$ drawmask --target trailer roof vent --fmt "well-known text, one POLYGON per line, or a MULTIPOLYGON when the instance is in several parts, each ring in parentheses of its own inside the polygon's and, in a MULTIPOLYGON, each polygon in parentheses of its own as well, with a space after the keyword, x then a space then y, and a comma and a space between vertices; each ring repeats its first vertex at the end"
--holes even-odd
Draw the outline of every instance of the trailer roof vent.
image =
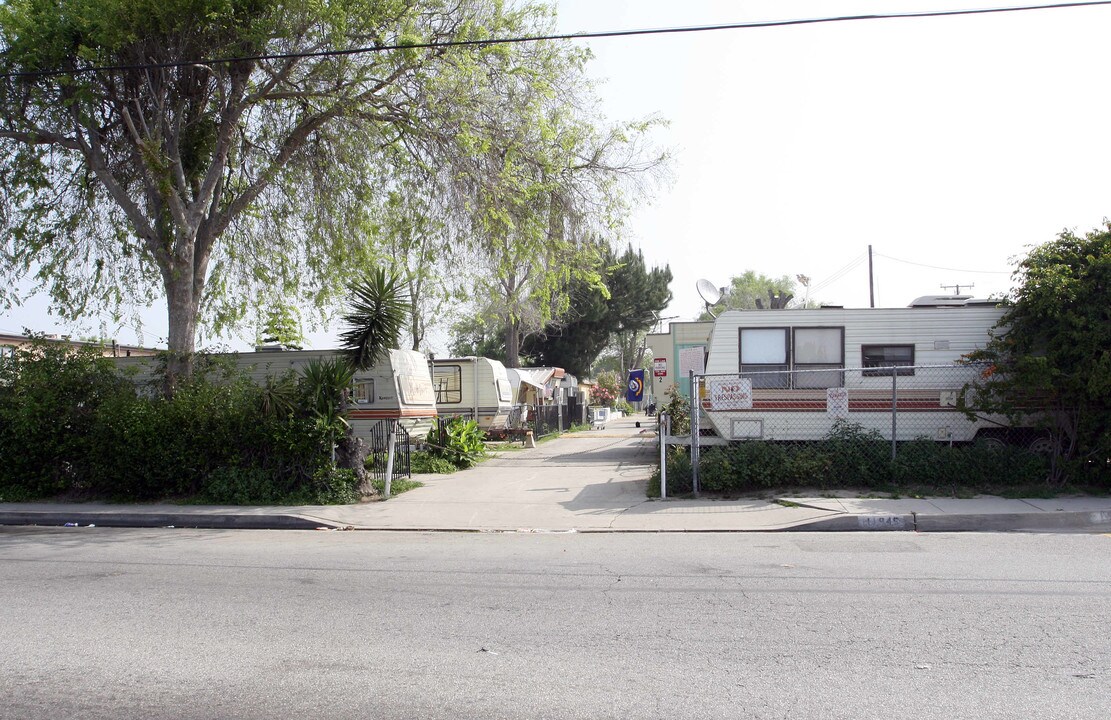
POLYGON ((926 307, 930 308, 939 307, 964 307, 972 297, 971 295, 927 295, 915 299, 909 306, 913 308, 920 307, 926 307))

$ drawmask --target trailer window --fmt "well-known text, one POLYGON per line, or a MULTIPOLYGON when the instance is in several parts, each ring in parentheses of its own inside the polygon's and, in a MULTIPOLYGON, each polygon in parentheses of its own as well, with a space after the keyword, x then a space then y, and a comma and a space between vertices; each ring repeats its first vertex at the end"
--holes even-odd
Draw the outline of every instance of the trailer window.
POLYGON ((508 380, 503 378, 497 378, 496 383, 499 400, 506 403, 512 402, 512 387, 508 380))
POLYGON ((900 345, 863 345, 861 349, 863 372, 863 376, 891 376, 891 367, 897 367, 896 374, 902 376, 914 376, 914 345, 910 344, 900 345))
POLYGON ((843 385, 844 352, 844 328, 840 327, 794 328, 794 369, 802 372, 795 372, 793 385, 797 388, 822 388, 839 387, 843 385))
POLYGON ((374 402, 375 395, 374 390, 374 379, 361 379, 354 382, 352 393, 352 399, 354 403, 359 405, 370 404, 374 402))
POLYGON ((739 339, 740 372, 742 377, 751 379, 753 388, 789 388, 789 361, 788 328, 741 328, 739 339))
POLYGON ((461 377, 462 373, 460 365, 451 365, 449 366, 438 366, 434 368, 433 378, 436 394, 436 404, 458 404, 463 402, 461 377))

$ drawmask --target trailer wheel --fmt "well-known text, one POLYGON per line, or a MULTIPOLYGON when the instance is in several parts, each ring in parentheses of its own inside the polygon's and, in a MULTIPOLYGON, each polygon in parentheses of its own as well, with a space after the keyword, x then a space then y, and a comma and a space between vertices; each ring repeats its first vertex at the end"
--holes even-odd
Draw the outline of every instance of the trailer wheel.
POLYGON ((1027 450, 1036 454, 1049 455, 1054 453, 1055 445, 1051 437, 1047 435, 1038 435, 1027 444, 1027 450))
POLYGON ((1007 440, 1004 432, 997 430, 980 430, 975 438, 975 444, 984 447, 992 449, 1001 449, 1008 446, 1007 440))

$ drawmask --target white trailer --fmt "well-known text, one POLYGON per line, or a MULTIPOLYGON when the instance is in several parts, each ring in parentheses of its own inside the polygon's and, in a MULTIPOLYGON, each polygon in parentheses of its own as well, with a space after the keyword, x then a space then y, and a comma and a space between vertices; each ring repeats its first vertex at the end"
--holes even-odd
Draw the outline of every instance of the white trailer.
POLYGON ((888 308, 729 311, 721 315, 713 325, 700 400, 703 414, 720 437, 729 440, 760 439, 790 441, 823 439, 841 418, 900 441, 927 437, 939 441, 964 442, 983 437, 1001 441, 1009 436, 1002 416, 984 416, 973 421, 957 408, 958 393, 983 369, 956 363, 962 356, 985 345, 1004 311, 996 303, 949 296, 920 298, 908 308, 888 308))
MULTIPOLYGON (((348 411, 349 422, 356 435, 370 443, 374 427, 386 420, 395 420, 415 438, 424 437, 438 413, 427 358, 421 353, 410 350, 390 349, 386 360, 365 371, 357 371, 354 377, 351 396, 352 406, 348 411)), ((291 371, 298 373, 313 360, 330 359, 342 355, 340 350, 268 350, 257 352, 235 353, 214 356, 226 358, 260 385, 266 382, 268 377, 277 378, 291 371)), ((157 358, 147 357, 116 358, 116 365, 122 369, 131 367, 136 381, 158 381, 157 358)))
POLYGON ((437 407, 442 415, 461 415, 477 421, 479 428, 485 431, 499 431, 505 429, 512 409, 513 393, 506 369, 500 361, 482 357, 470 356, 458 358, 433 359, 433 380, 437 407))

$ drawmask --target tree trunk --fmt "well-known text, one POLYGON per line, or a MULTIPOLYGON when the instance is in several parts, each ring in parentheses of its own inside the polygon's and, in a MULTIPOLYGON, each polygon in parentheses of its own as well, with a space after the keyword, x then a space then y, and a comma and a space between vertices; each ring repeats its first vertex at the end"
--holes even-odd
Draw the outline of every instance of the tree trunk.
POLYGON ((199 306, 199 296, 194 290, 194 277, 180 272, 171 272, 166 279, 168 323, 168 359, 164 389, 167 396, 171 396, 182 378, 187 378, 192 374, 199 306))
POLYGON ((506 352, 505 367, 510 368, 520 368, 520 342, 518 330, 519 324, 517 321, 511 320, 506 324, 505 333, 505 342, 506 352))

